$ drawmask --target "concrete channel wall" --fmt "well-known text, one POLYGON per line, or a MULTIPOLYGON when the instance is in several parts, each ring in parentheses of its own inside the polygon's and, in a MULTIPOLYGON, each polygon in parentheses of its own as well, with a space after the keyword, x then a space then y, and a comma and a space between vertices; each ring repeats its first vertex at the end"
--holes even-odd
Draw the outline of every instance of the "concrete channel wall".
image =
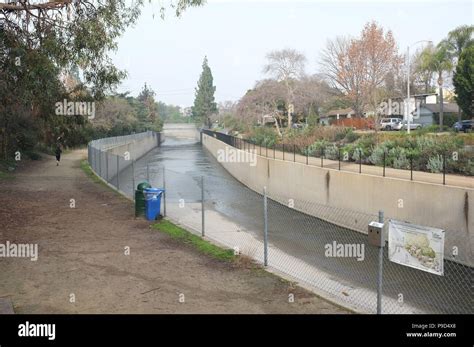
POLYGON ((114 180, 117 176, 117 174, 129 167, 135 161, 139 159, 154 148, 161 145, 164 140, 164 134, 151 131, 142 133, 101 139, 95 140, 90 142, 88 152, 89 162, 94 171, 100 176, 108 181, 114 180), (129 155, 128 159, 125 157, 129 155))
POLYGON ((150 131, 150 135, 137 140, 126 141, 125 143, 121 144, 112 145, 111 147, 105 148, 109 153, 114 155, 125 156, 126 152, 130 153, 130 159, 136 160, 140 158, 151 150, 159 145, 160 136, 156 133, 150 131))
MULTIPOLYGON (((224 168, 239 181, 260 194, 266 186, 270 198, 274 198, 279 202, 291 199, 304 202, 295 207, 303 212, 342 226, 365 233, 367 229, 367 221, 359 218, 351 218, 352 214, 338 213, 338 211, 357 211, 369 216, 377 214, 379 210, 384 211, 385 217, 421 225, 445 229, 445 254, 452 254, 454 246, 460 255, 455 259, 461 263, 472 266, 474 262, 472 258, 474 223, 474 189, 462 188, 347 172, 262 157, 255 154, 257 158, 255 167, 246 162, 221 162, 224 168)), ((216 158, 223 151, 238 151, 243 156, 243 152, 207 135, 202 133, 204 147, 216 158)))
POLYGON ((199 140, 200 133, 197 128, 195 124, 191 124, 183 123, 185 124, 177 123, 165 123, 163 127, 162 133, 166 134, 166 136, 182 139, 186 139, 199 140))

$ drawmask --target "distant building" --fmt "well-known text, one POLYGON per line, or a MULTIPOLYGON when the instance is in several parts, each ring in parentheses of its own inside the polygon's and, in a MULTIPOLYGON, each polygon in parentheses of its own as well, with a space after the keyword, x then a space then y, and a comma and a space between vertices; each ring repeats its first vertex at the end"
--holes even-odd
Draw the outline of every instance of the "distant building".
MULTIPOLYGON (((437 124, 439 123, 440 104, 422 104, 419 108, 419 118, 415 118, 413 122, 421 124, 424 126, 427 126, 437 124)), ((459 110, 459 106, 455 103, 443 103, 443 115, 447 120, 449 116, 457 119, 458 114, 459 110)), ((446 122, 445 123, 446 125, 450 125, 446 122)))
POLYGON ((320 123, 324 125, 328 125, 332 124, 335 120, 351 118, 355 113, 355 111, 350 108, 346 108, 344 109, 340 109, 332 110, 328 112, 320 117, 320 123))
MULTIPOLYGON (((411 96, 408 103, 406 97, 393 98, 384 100, 379 107, 378 112, 382 117, 392 117, 407 120, 407 114, 411 115, 410 120, 415 123, 419 123, 425 126, 439 123, 439 117, 440 109, 438 93, 428 93, 424 94, 417 94, 411 96)), ((357 118, 354 111, 349 107, 344 109, 339 109, 331 110, 320 117, 320 124, 325 125, 330 125, 335 124, 339 125, 347 123, 345 119, 357 118)), ((446 97, 443 104, 443 114, 446 121, 445 124, 448 125, 457 117, 459 110, 457 103, 450 103, 446 101, 452 97, 452 93, 446 90, 446 97)), ((374 115, 374 112, 363 112, 363 119, 374 115)))

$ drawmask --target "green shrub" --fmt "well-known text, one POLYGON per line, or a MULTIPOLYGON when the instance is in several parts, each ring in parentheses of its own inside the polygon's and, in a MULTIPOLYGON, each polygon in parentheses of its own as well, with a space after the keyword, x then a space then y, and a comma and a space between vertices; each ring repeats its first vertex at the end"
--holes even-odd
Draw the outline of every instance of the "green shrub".
POLYGON ((342 149, 342 154, 341 152, 342 158, 342 160, 351 160, 357 148, 354 144, 347 144, 349 145, 345 145, 342 149))
MULTIPOLYGON (((453 126, 456 121, 457 123, 458 117, 458 115, 456 114, 448 113, 444 113, 443 118, 443 127, 444 127, 448 128, 453 126)), ((433 116, 433 121, 435 124, 439 124, 439 113, 435 113, 433 116)))
POLYGON ((406 149, 402 147, 397 146, 389 150, 387 154, 386 163, 387 166, 392 167, 399 169, 408 169, 410 164, 406 154, 406 149))
POLYGON ((368 159, 370 163, 371 163, 378 166, 383 166, 384 157, 384 153, 388 153, 387 147, 383 144, 378 146, 372 151, 372 152, 368 159))
POLYGON ((310 156, 320 156, 322 149, 322 148, 326 148, 328 146, 329 142, 325 140, 318 140, 312 144, 306 149, 305 154, 309 155, 310 156))
POLYGON ((273 147, 276 143, 278 139, 278 135, 277 134, 274 130, 273 128, 265 127, 258 127, 253 129, 252 133, 250 135, 249 139, 251 142, 261 146, 273 147))
POLYGON ((352 143, 356 141, 360 136, 354 132, 352 128, 348 128, 347 132, 346 133, 344 138, 344 142, 348 143, 352 143))
POLYGON ((433 173, 438 173, 442 171, 443 169, 443 156, 438 154, 429 158, 426 167, 428 170, 429 171, 433 173))
POLYGON ((367 156, 367 154, 362 147, 354 147, 351 159, 358 162, 361 158, 362 156, 362 161, 364 161, 364 158, 368 157, 367 156))
POLYGON ((446 125, 445 124, 442 128, 442 130, 440 130, 440 126, 435 124, 433 125, 425 126, 415 132, 418 134, 435 133, 449 131, 453 129, 446 125))
POLYGON ((339 156, 339 148, 334 144, 332 144, 325 147, 325 158, 327 158, 331 160, 337 160, 339 156))

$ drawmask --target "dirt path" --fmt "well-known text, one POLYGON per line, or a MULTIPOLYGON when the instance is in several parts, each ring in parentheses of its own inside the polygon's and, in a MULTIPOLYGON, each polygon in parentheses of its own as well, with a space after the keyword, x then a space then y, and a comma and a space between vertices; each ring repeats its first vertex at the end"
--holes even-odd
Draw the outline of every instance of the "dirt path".
POLYGON ((133 219, 133 206, 129 201, 99 184, 93 182, 80 170, 80 161, 87 155, 85 150, 66 154, 58 168, 52 157, 33 163, 10 179, 0 181, 0 244, 12 243, 38 244, 39 253, 37 262, 26 258, 0 258, 0 298, 10 298, 16 313, 344 313, 348 312, 266 272, 240 268, 211 259, 161 233, 151 230, 147 221, 133 219), (288 303, 289 292, 295 294, 295 303, 288 303), (130 255, 125 255, 125 247, 130 247, 130 255), (75 199, 75 208, 70 207, 71 199, 75 199))

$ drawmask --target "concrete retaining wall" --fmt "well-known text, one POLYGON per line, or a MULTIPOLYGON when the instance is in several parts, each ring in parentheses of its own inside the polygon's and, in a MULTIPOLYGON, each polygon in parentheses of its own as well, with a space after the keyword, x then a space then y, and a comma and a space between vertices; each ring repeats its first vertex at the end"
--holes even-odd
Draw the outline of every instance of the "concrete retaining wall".
POLYGON ((140 158, 147 153, 152 149, 159 146, 159 138, 158 133, 150 132, 150 136, 145 137, 139 140, 134 140, 123 144, 114 146, 107 149, 110 154, 118 155, 123 157, 126 152, 130 153, 130 159, 136 160, 140 158))
POLYGON ((162 134, 166 134, 166 136, 177 138, 199 140, 200 133, 197 129, 195 124, 186 124, 164 123, 162 134))
POLYGON ((163 134, 150 131, 142 133, 101 139, 92 141, 89 145, 89 163, 96 173, 107 180, 114 180, 118 172, 120 172, 130 166, 135 161, 139 159, 155 147, 160 146, 164 139, 163 134), (128 160, 124 157, 129 153, 128 160))
MULTIPOLYGON (((224 168, 238 180, 250 188, 260 193, 266 185, 269 197, 281 202, 290 199, 294 199, 296 209, 339 225, 366 233, 367 223, 376 216, 379 210, 383 210, 386 218, 395 219, 446 230, 445 239, 445 253, 451 255, 453 247, 457 247, 459 254, 456 258, 459 262, 474 265, 472 257, 474 222, 474 189, 455 187, 340 171, 262 157, 257 155, 256 165, 252 167, 249 163, 221 162, 224 168)), ((234 151, 243 152, 203 133, 203 145, 214 157, 218 158, 218 151, 229 149, 234 151)))

